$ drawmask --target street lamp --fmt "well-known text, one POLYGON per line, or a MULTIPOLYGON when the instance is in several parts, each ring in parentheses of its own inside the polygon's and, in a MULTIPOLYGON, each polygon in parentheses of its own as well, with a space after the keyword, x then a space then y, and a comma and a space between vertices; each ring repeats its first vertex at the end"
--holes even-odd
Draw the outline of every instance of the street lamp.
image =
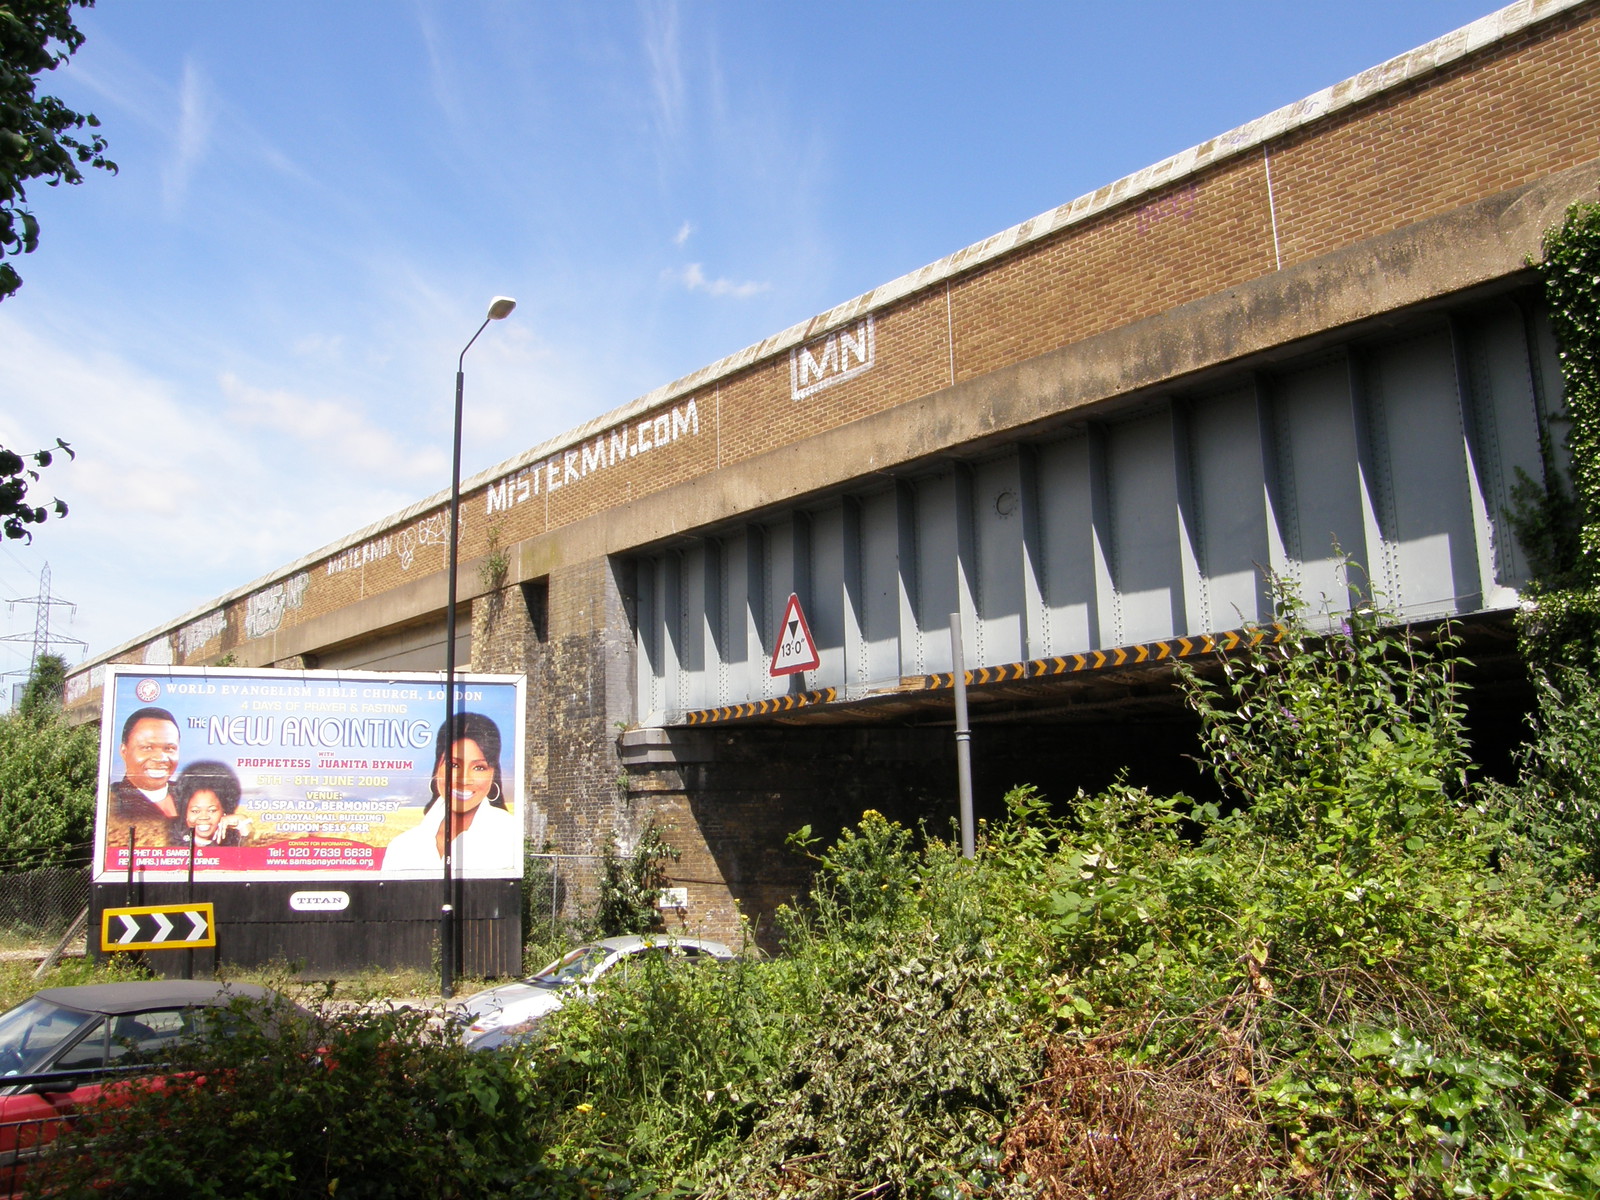
POLYGON ((455 948, 454 944, 453 865, 453 801, 456 698, 455 680, 456 646, 457 571, 459 546, 460 473, 465 355, 491 321, 504 319, 515 309, 516 300, 498 295, 490 302, 485 319, 460 353, 456 375, 451 489, 450 493, 447 582, 444 752, 443 759, 444 771, 440 798, 444 805, 442 826, 444 835, 443 864, 443 889, 440 920, 440 978, 442 998, 452 997, 455 948))

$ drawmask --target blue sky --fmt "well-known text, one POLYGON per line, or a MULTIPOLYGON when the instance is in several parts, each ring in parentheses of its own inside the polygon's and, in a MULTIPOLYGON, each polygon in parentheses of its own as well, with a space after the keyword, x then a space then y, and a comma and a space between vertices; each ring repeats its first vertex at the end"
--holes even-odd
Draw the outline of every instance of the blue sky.
MULTIPOLYGON (((72 504, 71 516, 0 550, 0 598, 32 596, 48 559, 55 594, 78 605, 54 612, 51 626, 101 652, 447 485, 454 360, 495 293, 516 296, 518 312, 486 332, 469 355, 464 470, 467 475, 884 282, 1488 14, 1481 0, 1096 4, 1012 2, 805 3, 276 0, 270 4, 114 0, 78 16, 87 44, 44 88, 101 118, 121 174, 29 195, 43 229, 41 249, 17 262, 25 286, 0 306, 0 443, 24 450, 64 437, 80 454, 40 486, 72 504)), ((0 607, 2 671, 26 669, 34 610, 0 607)))

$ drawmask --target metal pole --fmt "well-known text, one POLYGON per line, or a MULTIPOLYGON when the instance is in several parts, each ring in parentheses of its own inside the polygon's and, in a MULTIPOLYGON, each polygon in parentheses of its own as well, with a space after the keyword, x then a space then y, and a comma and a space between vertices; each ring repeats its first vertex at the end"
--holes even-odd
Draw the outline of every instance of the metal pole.
POLYGON ((440 800, 444 805, 442 824, 444 843, 442 860, 443 884, 440 914, 440 956, 441 996, 448 999, 453 993, 455 942, 453 859, 453 811, 451 805, 454 777, 453 765, 456 653, 457 572, 459 551, 460 464, 461 460, 465 355, 492 318, 487 316, 459 355, 455 386, 451 490, 450 494, 447 579, 444 770, 440 800))
POLYGON ((455 882, 453 878, 453 822, 452 797, 454 778, 453 751, 455 718, 458 706, 455 686, 457 582, 459 547, 460 469, 462 434, 465 355, 491 321, 505 318, 515 307, 515 299, 498 295, 491 301, 487 315, 459 355, 455 391, 451 487, 450 491, 447 584, 444 755, 443 785, 440 798, 445 805, 441 821, 444 843, 442 858, 442 892, 440 916, 440 951, 441 997, 451 998, 456 960, 455 882))
POLYGON ((134 904, 134 861, 136 826, 129 826, 128 852, 128 870, 126 890, 126 904, 130 906, 134 904))
POLYGON ((450 998, 453 993, 453 826, 451 800, 453 785, 453 734, 455 703, 457 575, 459 544, 459 505, 464 375, 462 364, 458 362, 455 391, 451 492, 449 506, 446 625, 445 714, 443 745, 443 776, 439 802, 443 805, 442 826, 444 842, 442 858, 443 884, 440 913, 440 985, 442 998, 450 998))
MULTIPOLYGON (((192 904, 194 897, 194 883, 196 848, 196 836, 191 827, 189 839, 190 843, 189 851, 187 886, 187 901, 192 904)), ((191 948, 186 951, 185 979, 192 980, 194 976, 195 951, 191 948)))
POLYGON ((951 613, 950 624, 953 681, 955 700, 955 732, 958 773, 959 812, 963 858, 975 858, 975 839, 972 794, 971 759, 971 731, 969 725, 963 648, 960 613, 951 613))

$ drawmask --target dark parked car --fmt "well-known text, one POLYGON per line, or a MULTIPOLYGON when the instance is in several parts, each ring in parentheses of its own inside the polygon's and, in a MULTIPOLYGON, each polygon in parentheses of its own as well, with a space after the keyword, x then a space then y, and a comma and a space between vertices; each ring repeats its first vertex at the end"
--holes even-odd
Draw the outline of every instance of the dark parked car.
POLYGON ((227 1028, 219 1012, 241 997, 260 1004, 263 1012, 292 1004, 273 990, 257 985, 175 980, 130 982, 44 989, 0 1016, 0 1197, 20 1192, 27 1166, 38 1159, 85 1103, 98 1099, 108 1081, 147 1073, 170 1061, 178 1041, 227 1028))

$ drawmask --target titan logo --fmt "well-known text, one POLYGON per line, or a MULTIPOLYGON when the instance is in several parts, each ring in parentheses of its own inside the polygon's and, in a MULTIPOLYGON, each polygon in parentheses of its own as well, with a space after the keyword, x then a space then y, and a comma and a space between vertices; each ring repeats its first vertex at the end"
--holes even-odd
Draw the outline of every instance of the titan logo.
POLYGON ((791 398, 797 401, 869 370, 875 362, 875 333, 873 316, 869 315, 856 324, 833 332, 822 338, 790 350, 791 398))

